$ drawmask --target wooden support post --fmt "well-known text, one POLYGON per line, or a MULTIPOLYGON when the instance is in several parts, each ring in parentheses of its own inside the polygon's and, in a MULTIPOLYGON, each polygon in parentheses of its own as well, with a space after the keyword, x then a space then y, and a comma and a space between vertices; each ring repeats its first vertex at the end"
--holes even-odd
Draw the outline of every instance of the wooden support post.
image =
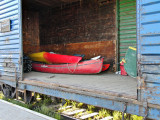
POLYGON ((24 90, 24 102, 27 103, 27 97, 26 90, 24 90))
POLYGON ((16 98, 18 101, 18 89, 16 87, 16 98))
POLYGON ((82 5, 82 0, 80 0, 80 8, 82 5))

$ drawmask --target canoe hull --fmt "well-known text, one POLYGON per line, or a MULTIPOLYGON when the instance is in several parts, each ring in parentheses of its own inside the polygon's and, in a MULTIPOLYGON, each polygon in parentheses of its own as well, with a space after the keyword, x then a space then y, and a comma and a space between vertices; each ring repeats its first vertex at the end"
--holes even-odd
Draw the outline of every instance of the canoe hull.
POLYGON ((78 63, 79 64, 66 64, 54 65, 50 65, 42 64, 32 63, 32 66, 33 70, 43 72, 52 73, 56 73, 71 74, 95 74, 101 72, 103 64, 103 57, 102 59, 94 60, 90 60, 78 63))
POLYGON ((44 55, 43 55, 47 62, 48 61, 50 63, 78 63, 81 59, 82 61, 82 57, 77 56, 65 55, 51 53, 45 52, 44 55))
POLYGON ((102 71, 105 71, 109 68, 110 64, 103 64, 102 71))
POLYGON ((37 53, 34 53, 29 55, 30 59, 31 57, 31 60, 35 61, 42 62, 49 64, 54 63, 52 64, 57 63, 55 64, 60 63, 78 63, 81 59, 82 61, 82 57, 77 56, 65 55, 58 54, 46 52, 41 52, 37 53))

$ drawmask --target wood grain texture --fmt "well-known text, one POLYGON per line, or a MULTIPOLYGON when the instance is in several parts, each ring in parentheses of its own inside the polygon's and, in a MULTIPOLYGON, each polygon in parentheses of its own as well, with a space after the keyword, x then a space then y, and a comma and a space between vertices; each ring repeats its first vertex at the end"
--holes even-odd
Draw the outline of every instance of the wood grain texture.
MULTIPOLYGON (((41 9, 43 7, 44 8, 51 7, 49 8, 61 7, 63 5, 68 4, 72 4, 76 2, 80 2, 80 0, 25 0, 21 1, 24 2, 22 3, 26 5, 24 6, 29 5, 27 6, 33 8, 33 5, 34 6, 39 6, 38 10, 41 6, 41 9)), ((35 9, 36 9, 38 8, 34 8, 35 9)))
POLYGON ((93 93, 97 95, 101 94, 128 98, 135 99, 136 99, 137 89, 137 80, 128 76, 124 76, 112 74, 107 72, 108 73, 102 73, 95 75, 85 75, 61 74, 53 74, 56 76, 52 78, 49 77, 54 75, 49 73, 33 72, 29 72, 31 73, 25 73, 24 76, 24 81, 21 82, 25 83, 26 82, 27 84, 34 84, 34 85, 38 84, 44 87, 45 85, 52 88, 55 87, 67 88, 68 89, 77 90, 81 92, 83 91, 93 93))
POLYGON ((115 40, 116 38, 116 26, 115 21, 116 17, 115 8, 116 4, 115 0, 109 1, 103 5, 99 6, 99 2, 91 0, 88 0, 83 2, 82 6, 76 4, 71 6, 69 5, 61 9, 53 9, 46 11, 42 11, 40 14, 40 40, 41 45, 54 44, 62 44, 86 42, 97 41, 102 41, 115 40))
POLYGON ((23 11, 23 23, 22 21, 23 25, 23 46, 24 54, 29 54, 34 52, 38 52, 40 51, 40 47, 39 44, 40 46, 39 30, 39 14, 38 12, 28 11, 24 10, 26 11, 23 11))

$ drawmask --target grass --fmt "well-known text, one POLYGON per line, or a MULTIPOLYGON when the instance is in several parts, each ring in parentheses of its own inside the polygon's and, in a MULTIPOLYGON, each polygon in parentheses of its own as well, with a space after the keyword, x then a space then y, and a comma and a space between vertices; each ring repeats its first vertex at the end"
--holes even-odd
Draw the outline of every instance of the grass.
MULTIPOLYGON (((83 103, 79 103, 74 101, 68 100, 66 100, 66 103, 61 107, 66 107, 67 105, 72 106, 76 109, 77 108, 84 108, 86 109, 86 113, 91 113, 96 112, 100 113, 92 118, 87 119, 89 120, 91 119, 93 120, 97 120, 107 117, 112 116, 113 118, 113 120, 122 120, 122 112, 109 110, 108 109, 100 108, 96 107, 92 105, 87 105, 83 103)), ((143 117, 135 115, 127 114, 125 112, 124 117, 124 119, 127 120, 143 120, 143 117)), ((78 113, 74 115, 75 118, 79 118, 82 114, 83 113, 78 113)), ((62 112, 61 110, 60 112, 62 112)))
MULTIPOLYGON (((87 120, 94 119, 92 120, 97 120, 105 117, 112 116, 113 118, 113 120, 122 120, 122 112, 109 110, 108 109, 100 108, 96 107, 92 105, 87 105, 83 103, 79 103, 74 101, 69 100, 65 100, 65 104, 63 106, 59 106, 58 108, 54 108, 53 105, 57 104, 61 104, 62 103, 62 99, 61 101, 57 101, 50 99, 52 98, 45 95, 36 94, 35 97, 36 97, 35 101, 30 104, 25 104, 21 102, 17 101, 13 99, 9 99, 4 97, 2 93, 0 93, 0 99, 2 99, 12 103, 29 109, 43 114, 54 118, 60 120, 66 120, 59 114, 62 112, 67 109, 60 110, 58 111, 59 107, 60 108, 63 108, 67 106, 72 106, 73 109, 81 108, 86 109, 86 114, 89 113, 97 112, 100 113, 92 118, 90 118, 87 120)), ((135 115, 125 114, 124 116, 125 120, 143 120, 143 117, 135 115)), ((83 113, 78 113, 74 115, 75 118, 79 118, 82 114, 83 113)))
MULTIPOLYGON (((40 113, 54 118, 58 120, 63 120, 63 118, 60 114, 55 111, 57 110, 52 109, 54 108, 50 106, 52 103, 52 101, 50 97, 44 96, 44 98, 39 100, 39 99, 34 101, 33 103, 29 104, 25 104, 16 100, 12 99, 5 98, 2 93, 1 91, 0 94, 0 99, 7 101, 12 103, 23 107, 29 109, 40 113)), ((39 97, 39 94, 36 96, 39 97)))

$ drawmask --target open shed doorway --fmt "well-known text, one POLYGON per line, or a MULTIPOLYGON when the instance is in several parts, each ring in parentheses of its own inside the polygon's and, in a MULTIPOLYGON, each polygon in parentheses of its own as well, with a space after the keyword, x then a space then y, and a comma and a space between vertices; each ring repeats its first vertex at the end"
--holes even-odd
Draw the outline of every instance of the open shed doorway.
POLYGON ((135 79, 128 76, 121 76, 115 74, 117 62, 117 49, 116 45, 118 32, 116 28, 116 15, 117 17, 116 8, 116 0, 77 0, 58 0, 60 1, 52 0, 45 0, 47 1, 39 0, 23 0, 23 9, 22 13, 23 19, 23 52, 26 56, 32 53, 44 51, 70 55, 77 54, 85 54, 85 59, 89 59, 96 56, 101 55, 104 59, 104 63, 111 64, 109 70, 95 75, 83 75, 61 74, 56 74, 35 72, 35 71, 24 74, 24 82, 30 84, 32 83, 29 81, 40 81, 44 83, 49 83, 58 85, 72 89, 77 89, 80 91, 88 91, 97 94, 103 94, 130 98, 137 99, 137 82, 135 79), (53 74, 55 76, 52 79, 53 74))

